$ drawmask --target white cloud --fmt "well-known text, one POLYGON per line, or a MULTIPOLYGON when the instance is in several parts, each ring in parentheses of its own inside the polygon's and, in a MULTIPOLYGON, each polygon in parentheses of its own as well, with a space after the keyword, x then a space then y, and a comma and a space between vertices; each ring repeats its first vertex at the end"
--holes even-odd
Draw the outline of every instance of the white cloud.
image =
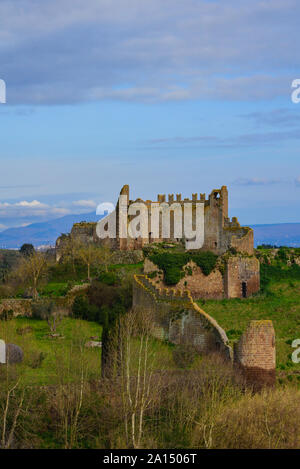
POLYGON ((23 207, 25 208, 29 207, 30 208, 46 208, 49 206, 47 205, 42 203, 36 200, 34 200, 30 202, 23 200, 25 201, 21 201, 15 204, 17 206, 23 207))
POLYGON ((85 208, 95 208, 97 205, 95 201, 91 200, 78 200, 73 202, 72 205, 85 208))
POLYGON ((39 218, 44 219, 48 217, 52 218, 55 216, 62 216, 70 213, 69 209, 62 207, 49 206, 49 205, 42 203, 37 200, 28 201, 27 200, 23 200, 14 203, 0 202, 0 216, 7 218, 33 218, 39 218))

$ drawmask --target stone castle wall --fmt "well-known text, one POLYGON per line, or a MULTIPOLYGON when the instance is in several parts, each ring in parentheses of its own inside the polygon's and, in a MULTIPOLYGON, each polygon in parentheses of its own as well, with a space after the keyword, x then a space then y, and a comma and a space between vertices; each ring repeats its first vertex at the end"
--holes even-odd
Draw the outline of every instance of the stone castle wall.
MULTIPOLYGON (((248 227, 241 227, 235 216, 231 221, 228 217, 228 191, 226 186, 222 186, 221 189, 214 189, 206 200, 205 194, 193 194, 191 199, 182 199, 182 194, 176 194, 176 200, 173 194, 169 194, 167 201, 165 194, 159 194, 156 201, 137 199, 134 201, 129 199, 129 185, 124 185, 119 195, 127 197, 127 211, 133 202, 143 202, 148 209, 148 219, 149 227, 151 227, 151 219, 150 208, 152 203, 164 203, 166 209, 175 203, 180 205, 183 213, 182 222, 182 231, 184 234, 184 204, 188 202, 192 202, 194 211, 197 204, 204 204, 204 243, 201 249, 211 251, 217 254, 223 254, 231 247, 235 247, 238 251, 253 255, 253 230, 248 227)), ((116 240, 112 240, 112 247, 123 250, 140 249, 145 245, 153 243, 168 242, 174 243, 183 241, 183 237, 179 239, 174 237, 174 211, 170 211, 170 237, 163 239, 162 230, 162 220, 160 219, 159 237, 154 238, 150 230, 148 238, 126 239, 118 239, 119 202, 116 207, 117 232, 117 236, 116 240)), ((130 220, 128 217, 128 224, 130 220)))
POLYGON ((133 287, 133 308, 138 312, 148 313, 152 316, 156 332, 155 334, 158 338, 168 340, 176 344, 183 343, 193 344, 199 353, 208 353, 213 351, 218 352, 228 359, 232 357, 232 351, 228 344, 228 339, 225 332, 217 323, 217 322, 206 313, 194 302, 189 291, 179 291, 164 289, 159 289, 148 276, 140 275, 135 275, 133 287))
POLYGON ((232 351, 226 333, 213 318, 195 304, 188 290, 178 291, 158 288, 154 282, 145 275, 135 275, 133 286, 133 307, 135 311, 150 314, 155 325, 155 336, 160 339, 169 341, 176 344, 186 343, 194 345, 198 353, 219 353, 227 359, 232 361, 237 370, 241 371, 247 384, 256 389, 274 385, 276 377, 275 368, 276 368, 275 335, 272 321, 268 320, 250 322, 248 327, 232 351))
MULTIPOLYGON (((203 205, 204 213, 204 242, 201 249, 211 251, 219 255, 223 254, 232 247, 241 252, 252 255, 253 253, 253 230, 248 227, 241 227, 236 218, 228 219, 228 192, 226 186, 222 186, 221 189, 214 189, 206 200, 205 194, 193 194, 191 199, 182 199, 181 194, 169 194, 168 201, 165 194, 159 194, 156 201, 138 199, 134 200, 130 200, 129 185, 124 185, 120 193, 127 201, 127 212, 130 211, 130 206, 136 202, 142 202, 146 207, 148 211, 148 227, 149 231, 146 237, 129 238, 120 238, 119 215, 120 209, 118 201, 115 211, 106 217, 107 224, 111 216, 116 216, 116 237, 99 240, 96 233, 96 223, 81 223, 74 225, 72 232, 77 238, 86 243, 93 242, 106 245, 113 249, 123 251, 141 249, 148 244, 165 242, 180 243, 185 241, 183 234, 181 238, 175 238, 174 226, 175 210, 170 208, 175 202, 180 209, 182 216, 182 234, 184 231, 184 218, 185 203, 192 203, 193 214, 199 204, 203 205), (151 233, 151 206, 154 204, 163 204, 159 220, 159 234, 151 233), (163 237, 162 228, 162 216, 170 216, 170 232, 168 237, 163 237)), ((56 245, 57 253, 57 260, 59 260, 61 247, 63 240, 63 235, 57 241, 56 245)), ((127 226, 134 216, 128 214, 127 219, 127 226)))
POLYGON ((224 276, 224 289, 226 298, 239 298, 248 297, 259 291, 260 285, 260 263, 256 257, 233 256, 226 259, 226 266, 224 276))
MULTIPOLYGON (((204 275, 201 269, 192 260, 184 266, 183 270, 191 269, 192 275, 187 274, 174 286, 175 290, 180 290, 185 288, 189 290, 193 298, 198 299, 210 299, 237 298, 248 297, 259 291, 260 285, 260 265, 258 259, 254 257, 239 255, 224 257, 225 269, 223 274, 217 266, 209 275, 204 275)), ((159 272, 159 267, 147 258, 144 260, 144 273, 148 274, 152 272, 157 273, 154 278, 157 285, 161 288, 166 288, 163 279, 163 274, 159 272)))

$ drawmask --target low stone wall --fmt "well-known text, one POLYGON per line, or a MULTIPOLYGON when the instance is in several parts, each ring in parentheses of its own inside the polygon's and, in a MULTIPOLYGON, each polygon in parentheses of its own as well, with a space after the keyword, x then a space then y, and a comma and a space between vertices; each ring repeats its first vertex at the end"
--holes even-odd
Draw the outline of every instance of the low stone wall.
MULTIPOLYGON (((24 316, 30 317, 32 313, 32 303, 33 299, 15 298, 8 298, 0 300, 0 315, 5 310, 10 311, 8 310, 13 310, 13 317, 24 316)), ((66 296, 60 297, 46 298, 52 300, 59 311, 66 315, 71 313, 73 303, 76 296, 82 293, 86 292, 90 285, 89 283, 84 283, 86 284, 76 285, 68 292, 66 296)))
POLYGON ((199 353, 208 353, 213 351, 218 352, 228 359, 232 358, 232 350, 228 344, 228 339, 224 330, 219 326, 217 322, 198 306, 193 300, 189 291, 171 290, 158 288, 153 281, 146 276, 142 275, 135 275, 133 287, 133 308, 138 312, 148 313, 152 315, 156 330, 155 334, 158 338, 168 340, 176 344, 183 343, 193 344, 199 353))
MULTIPOLYGON (((32 299, 19 299, 5 299, 1 300, 0 305, 0 315, 5 310, 10 311, 8 310, 13 310, 13 317, 26 316, 30 317, 32 313, 32 299)), ((69 302, 67 297, 60 297, 56 298, 51 298, 51 299, 59 310, 66 315, 70 314, 71 309, 71 305, 69 302)))
POLYGON ((2 314, 4 310, 8 310, 7 311, 11 310, 13 311, 13 315, 14 317, 21 316, 31 316, 31 306, 32 300, 30 299, 16 299, 12 298, 12 299, 8 298, 10 299, 2 299, 0 303, 0 314, 2 314))

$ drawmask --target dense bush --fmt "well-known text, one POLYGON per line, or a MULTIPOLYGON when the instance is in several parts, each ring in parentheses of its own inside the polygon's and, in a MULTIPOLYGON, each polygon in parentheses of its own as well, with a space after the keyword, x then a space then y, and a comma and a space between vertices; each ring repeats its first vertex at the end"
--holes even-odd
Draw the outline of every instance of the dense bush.
POLYGON ((117 283, 117 279, 118 281, 116 274, 113 272, 104 272, 100 274, 98 278, 98 281, 110 286, 118 284, 117 283))
POLYGON ((185 265, 191 260, 197 264, 205 275, 209 275, 216 265, 217 255, 216 255, 209 251, 204 251, 202 252, 174 252, 156 253, 149 256, 149 259, 161 269, 164 273, 164 280, 167 285, 173 285, 178 283, 180 279, 184 276, 183 267, 185 265))
POLYGON ((100 322, 100 318, 99 309, 98 307, 94 305, 89 303, 88 298, 84 295, 78 295, 75 299, 72 306, 72 312, 74 317, 80 319, 82 319, 90 321, 100 322))
POLYGON ((218 256, 213 253, 209 251, 204 251, 197 253, 191 254, 191 259, 200 267, 202 271, 205 275, 209 275, 215 267, 216 265, 217 258, 218 256))
POLYGON ((32 256, 30 255, 34 254, 35 250, 33 245, 28 243, 26 243, 21 246, 20 251, 21 254, 27 257, 32 256))
POLYGON ((123 284, 122 286, 108 285, 97 280, 93 280, 87 294, 78 295, 75 299, 72 306, 73 317, 98 322, 103 325, 107 322, 112 323, 119 314, 124 312, 130 308, 132 303, 132 293, 131 284, 129 285, 123 284))

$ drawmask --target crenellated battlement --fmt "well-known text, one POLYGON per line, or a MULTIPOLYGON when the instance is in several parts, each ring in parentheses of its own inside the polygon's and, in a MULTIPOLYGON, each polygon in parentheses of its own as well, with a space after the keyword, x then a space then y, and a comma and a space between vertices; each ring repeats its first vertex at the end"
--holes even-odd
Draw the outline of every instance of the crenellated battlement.
MULTIPOLYGON (((197 249, 205 251, 211 251, 218 255, 222 255, 233 246, 237 251, 252 255, 254 250, 253 231, 249 228, 245 228, 240 225, 236 217, 228 219, 228 191, 226 186, 212 190, 207 199, 205 193, 192 193, 190 198, 183 198, 181 193, 173 194, 158 194, 156 201, 140 199, 132 200, 129 196, 129 185, 124 185, 120 192, 120 196, 116 205, 116 209, 96 225, 84 224, 74 226, 75 235, 88 242, 95 241, 115 249, 123 251, 139 250, 149 244, 162 242, 180 244, 185 243, 186 249, 197 249), (107 231, 106 225, 112 227, 113 235, 107 231), (138 205, 145 204, 146 210, 138 205), (99 225, 101 228, 101 237, 99 233, 99 225), (249 229, 253 235, 248 235, 249 229), (121 207, 118 201, 122 200, 121 207)), ((58 240, 57 247, 60 243, 58 240)))
MULTIPOLYGON (((198 306, 194 301, 189 290, 177 290, 157 287, 154 283, 154 281, 145 275, 134 274, 134 286, 133 290, 134 294, 133 302, 134 308, 150 307, 152 310, 156 310, 157 316, 161 318, 161 311, 166 309, 173 312, 174 309, 181 311, 181 320, 185 323, 184 317, 187 315, 193 319, 194 325, 209 332, 213 335, 216 341, 218 349, 222 349, 227 358, 232 358, 232 351, 228 344, 228 339, 225 332, 214 319, 198 306), (146 296, 141 296, 137 293, 142 290, 146 296)), ((171 326, 167 321, 168 327, 171 326)))
POLYGON ((164 300, 168 301, 177 300, 182 300, 186 302, 193 303, 193 300, 189 290, 185 289, 183 290, 179 289, 175 289, 161 288, 157 286, 156 281, 150 278, 146 275, 139 275, 135 274, 135 280, 142 285, 143 289, 147 289, 153 294, 154 294, 158 302, 164 300))
MULTIPOLYGON (((187 197, 183 198, 181 193, 177 193, 175 198, 174 194, 168 194, 168 201, 166 195, 167 194, 158 194, 156 202, 163 203, 165 202, 171 204, 175 202, 184 203, 205 203, 209 205, 211 200, 219 199, 221 202, 225 201, 228 193, 226 185, 219 189, 214 189, 206 200, 206 193, 193 193, 191 198, 187 197)), ((150 203, 153 201, 148 200, 146 202, 150 203)), ((130 203, 133 201, 129 201, 130 203)))

